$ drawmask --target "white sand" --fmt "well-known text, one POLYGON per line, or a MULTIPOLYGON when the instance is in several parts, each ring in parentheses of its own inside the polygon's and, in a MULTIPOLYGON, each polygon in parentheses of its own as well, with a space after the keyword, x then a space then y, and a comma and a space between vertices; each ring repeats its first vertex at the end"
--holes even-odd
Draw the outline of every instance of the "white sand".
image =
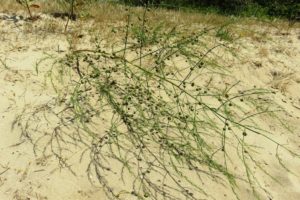
MULTIPOLYGON (((24 25, 17 26, 12 22, 0 21, 0 59, 6 64, 9 69, 0 64, 0 157, 0 200, 45 200, 93 200, 106 199, 101 189, 91 185, 86 176, 86 163, 77 164, 74 162, 73 168, 77 176, 75 176, 66 169, 60 170, 56 160, 52 157, 36 157, 33 152, 32 145, 24 139, 20 140, 20 132, 18 128, 12 130, 12 121, 26 108, 35 107, 52 99, 56 95, 50 87, 43 87, 44 78, 43 74, 51 65, 52 59, 44 61, 38 76, 35 67, 37 62, 44 58, 46 53, 59 57, 64 54, 57 52, 58 48, 67 51, 68 43, 65 36, 51 33, 36 33, 22 30, 24 25)), ((231 69, 235 77, 242 81, 242 85, 247 88, 255 86, 276 90, 275 102, 283 108, 288 111, 289 115, 281 116, 288 120, 295 130, 295 134, 284 134, 284 130, 274 130, 280 134, 274 136, 280 143, 287 143, 300 154, 300 37, 300 30, 294 29, 290 30, 288 35, 282 35, 280 30, 270 28, 265 30, 268 39, 259 41, 249 38, 245 38, 238 40, 243 47, 237 45, 237 51, 241 59, 230 57, 224 59, 231 64, 231 69)), ((265 154, 261 155, 268 165, 269 172, 283 184, 280 185, 267 179, 264 175, 257 174, 258 178, 270 192, 273 200, 300 200, 300 163, 299 159, 292 158, 285 152, 280 153, 287 165, 298 177, 279 169, 275 158, 265 154)), ((220 199, 231 199, 231 197, 223 195, 231 192, 229 187, 228 190, 218 191, 220 199)), ((259 122, 263 127, 272 128, 272 122, 267 119, 259 122)), ((245 188, 242 199, 255 199, 245 188)), ((36 22, 33 26, 43 26, 43 21, 36 22)), ((215 193, 213 186, 207 189, 215 193)), ((261 31, 261 27, 256 27, 257 31, 261 31)))

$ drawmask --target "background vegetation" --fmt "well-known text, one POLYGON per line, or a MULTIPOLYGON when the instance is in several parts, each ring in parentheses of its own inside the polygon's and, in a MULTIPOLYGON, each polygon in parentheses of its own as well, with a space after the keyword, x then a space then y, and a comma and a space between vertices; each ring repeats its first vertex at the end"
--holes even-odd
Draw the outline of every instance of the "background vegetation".
POLYGON ((144 5, 146 4, 154 6, 161 6, 171 8, 185 7, 198 9, 205 10, 211 10, 219 12, 223 14, 234 14, 250 16, 270 16, 283 17, 291 19, 294 19, 300 16, 300 5, 299 1, 295 0, 120 0, 126 3, 134 5, 144 5))

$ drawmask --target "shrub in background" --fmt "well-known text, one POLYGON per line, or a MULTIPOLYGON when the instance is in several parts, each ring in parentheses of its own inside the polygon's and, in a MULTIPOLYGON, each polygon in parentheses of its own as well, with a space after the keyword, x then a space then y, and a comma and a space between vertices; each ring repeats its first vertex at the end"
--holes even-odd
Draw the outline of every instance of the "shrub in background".
POLYGON ((284 17, 290 19, 292 19, 300 16, 300 4, 298 0, 119 0, 119 1, 127 4, 139 6, 148 5, 162 6, 170 8, 186 7, 200 9, 205 9, 209 7, 213 7, 217 11, 226 14, 248 15, 260 17, 261 15, 265 15, 279 17, 284 17))

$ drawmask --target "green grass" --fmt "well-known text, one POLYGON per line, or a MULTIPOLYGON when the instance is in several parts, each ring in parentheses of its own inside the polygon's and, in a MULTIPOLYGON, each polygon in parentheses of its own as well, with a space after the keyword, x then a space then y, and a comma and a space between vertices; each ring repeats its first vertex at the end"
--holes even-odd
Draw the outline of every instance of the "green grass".
POLYGON ((176 9, 189 11, 193 11, 215 13, 229 15, 241 16, 263 18, 271 18, 275 17, 280 18, 292 19, 298 16, 299 18, 299 8, 300 4, 295 0, 263 0, 265 1, 257 0, 250 1, 244 0, 227 0, 221 1, 213 0, 209 1, 177 0, 154 1, 148 0, 120 0, 120 2, 131 5, 137 5, 141 6, 144 5, 167 8, 170 9, 176 9))

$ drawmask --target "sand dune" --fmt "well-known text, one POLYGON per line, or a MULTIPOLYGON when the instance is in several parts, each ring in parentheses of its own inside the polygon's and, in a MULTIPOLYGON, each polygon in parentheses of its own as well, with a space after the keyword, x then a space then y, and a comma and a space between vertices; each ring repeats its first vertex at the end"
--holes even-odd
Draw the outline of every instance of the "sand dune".
MULTIPOLYGON (((72 168, 76 176, 66 168, 61 168, 54 156, 43 157, 39 154, 35 155, 32 144, 25 137, 20 137, 21 131, 20 127, 11 128, 15 118, 22 113, 51 101, 57 96, 50 84, 45 85, 45 74, 52 65, 54 58, 63 57, 70 47, 67 35, 54 32, 48 33, 49 26, 54 24, 58 30, 63 29, 64 21, 60 19, 54 19, 50 16, 43 14, 41 19, 33 23, 18 19, 16 22, 10 13, 2 13, 0 19, 0 129, 0 200, 7 200, 47 200, 92 200, 107 199, 99 184, 92 185, 89 181, 86 174, 87 160, 78 162, 80 152, 72 154, 72 168), (39 68, 35 68, 40 61, 39 68)), ((242 82, 240 88, 247 88, 260 87, 270 89, 277 93, 271 99, 288 112, 278 115, 288 121, 293 130, 294 134, 286 133, 285 129, 279 129, 272 123, 272 119, 265 118, 256 122, 270 131, 274 127, 274 138, 281 143, 288 145, 300 154, 300 29, 291 28, 286 35, 286 31, 274 28, 249 25, 246 29, 253 29, 259 32, 263 32, 264 36, 257 39, 253 37, 242 37, 234 45, 237 57, 220 52, 216 52, 215 56, 220 56, 236 79, 242 82)), ((269 200, 300 200, 300 159, 291 157, 287 152, 282 151, 281 155, 287 166, 295 175, 282 170, 274 157, 274 153, 271 149, 268 153, 258 154, 259 162, 264 162, 267 168, 279 181, 281 185, 271 180, 263 174, 259 173, 255 175, 270 193, 269 200)), ((230 199, 234 198, 230 193, 230 188, 224 188, 220 191, 216 192, 213 185, 206 189, 211 193, 218 193, 218 199, 230 199)), ((247 187, 241 186, 242 200, 255 199, 247 187)), ((89 36, 85 36, 78 41, 77 48, 88 47, 89 36)), ((36 121, 37 129, 41 126, 45 128, 47 121, 36 121)), ((254 143, 262 145, 263 141, 256 141, 256 136, 248 137, 254 143)), ((71 28, 76 29, 76 22, 72 22, 71 28)), ((265 143, 266 149, 269 144, 265 143)))

